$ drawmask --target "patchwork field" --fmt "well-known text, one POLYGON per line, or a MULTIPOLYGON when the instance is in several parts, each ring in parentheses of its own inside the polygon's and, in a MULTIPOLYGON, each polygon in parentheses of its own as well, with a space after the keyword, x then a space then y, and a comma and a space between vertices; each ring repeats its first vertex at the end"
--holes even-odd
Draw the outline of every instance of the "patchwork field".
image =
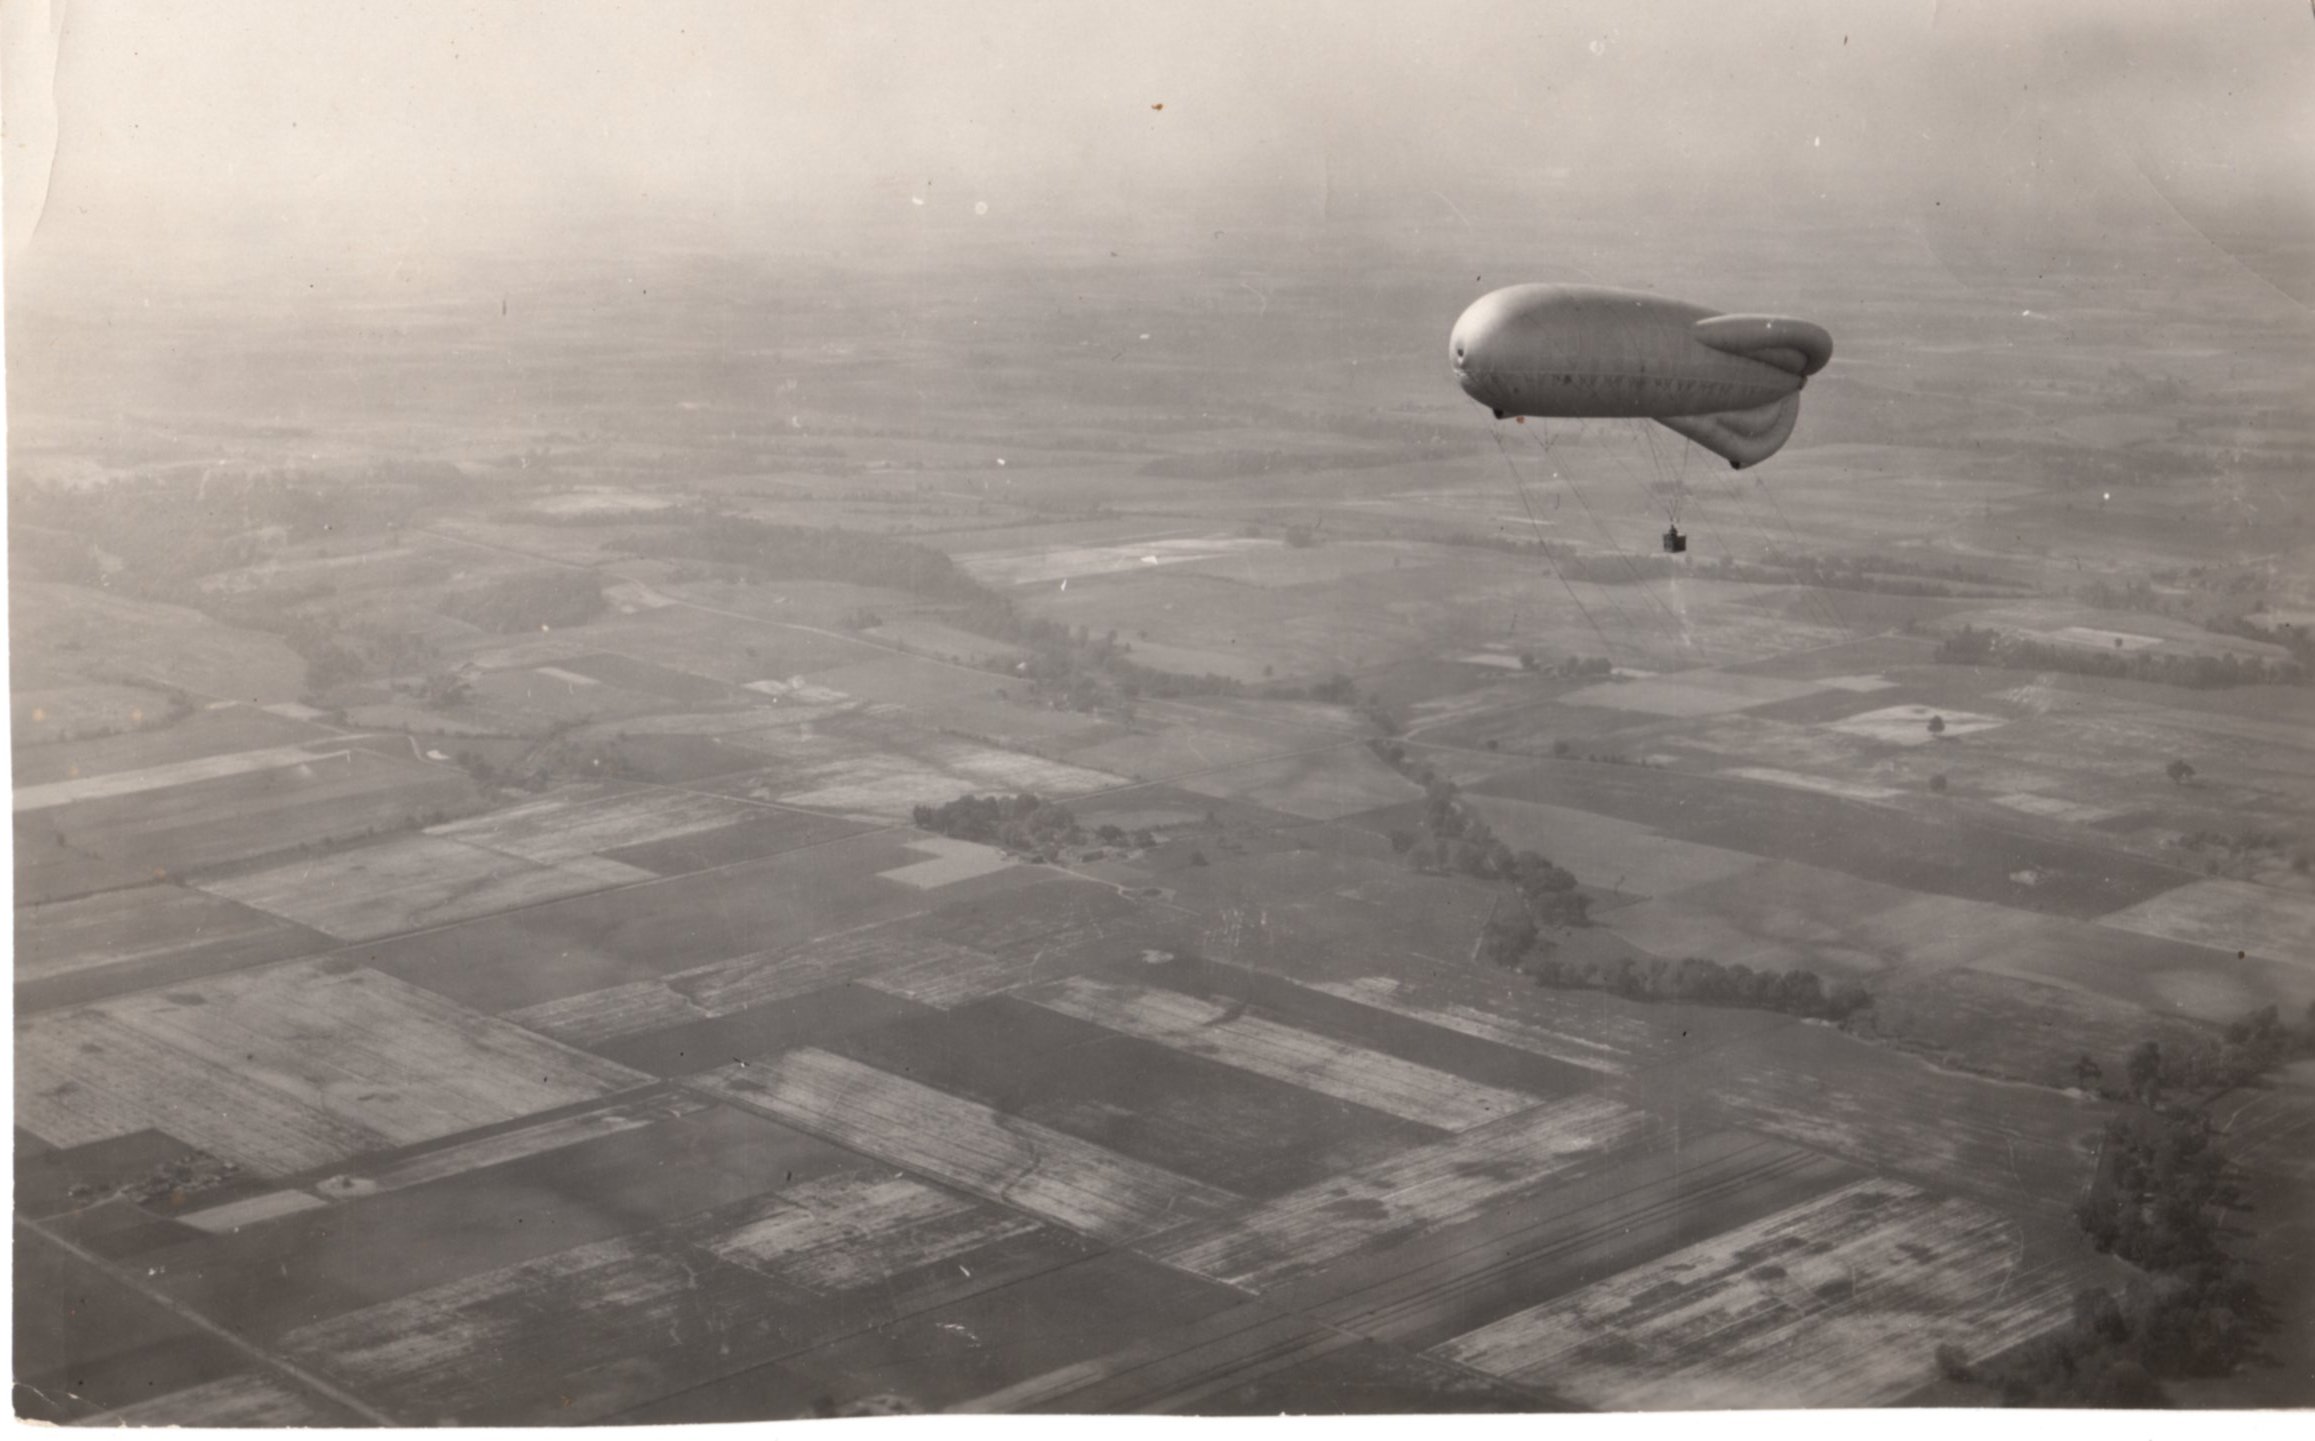
POLYGON ((285 1175, 606 1094, 644 1079, 620 1067, 577 1053, 355 964, 296 963, 35 1016, 20 1022, 17 1038, 18 1123, 50 1146, 77 1147, 155 1126, 212 1155, 232 1158, 264 1174, 285 1175))
MULTIPOLYGON (((2262 1005, 2296 1026, 2315 997, 2315 690, 2281 672, 2301 642, 2207 628, 2315 614, 2294 525, 2301 337, 2210 247, 2087 254, 1999 283, 1964 236, 1724 220, 1720 287, 1810 294, 1844 349, 1776 464, 1741 475, 1619 424, 1498 428, 1405 348, 1480 271, 1487 202, 1450 184, 1457 221, 1299 247, 1214 222, 1117 248, 1085 234, 1024 268, 1017 206, 954 224, 931 191, 908 244, 737 258, 639 248, 615 271, 513 273, 507 294, 219 304, 36 307, 11 417, 19 1412, 34 1421, 226 1425, 756 1421, 881 1411, 1240 1414, 1854 1406, 1994 1400, 1938 1375, 1941 1342, 1978 1360, 2070 1324, 2076 1291, 2148 1279, 2086 1245, 2076 1224, 2134 1047, 2198 1048, 2262 1005), (1517 890, 1372 742, 1455 783, 1460 814, 1573 872, 1591 911, 1505 958, 1517 890), (1843 1021, 1665 998, 1662 968, 1690 956, 1864 989, 1843 1021), (912 812, 971 793, 1065 804, 1088 839, 1029 855, 916 828, 912 812), (2046 672, 1938 659, 1947 635, 1989 623, 2061 648, 2046 672), (2189 304, 2108 278, 2217 270, 2189 304), (231 365, 119 367, 104 357, 219 354, 231 365), (1655 548, 1672 507, 1697 543, 1685 561, 1655 548), (925 256, 958 245, 958 284, 925 285, 925 256), (1828 248, 1872 256, 1870 284, 1820 263, 1828 248)), ((2301 1061, 2208 1104, 2246 1200, 2223 1227, 2275 1306, 2264 1359, 2171 1388, 2179 1401, 2306 1405, 2309 1081, 2301 1061)), ((1548 208, 1554 251, 1664 279, 1697 258, 1585 206, 1548 208)))

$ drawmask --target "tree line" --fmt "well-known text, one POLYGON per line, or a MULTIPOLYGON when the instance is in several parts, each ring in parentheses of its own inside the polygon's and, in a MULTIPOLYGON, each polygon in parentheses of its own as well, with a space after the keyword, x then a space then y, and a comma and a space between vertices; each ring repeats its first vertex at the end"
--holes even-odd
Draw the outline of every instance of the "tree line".
POLYGON ((1515 851, 1499 839, 1483 819, 1460 801, 1458 788, 1427 763, 1412 756, 1402 743, 1385 738, 1370 742, 1371 751, 1400 774, 1422 786, 1425 793, 1414 826, 1395 828, 1386 836, 1394 852, 1418 870, 1434 874, 1455 874, 1508 884, 1521 900, 1512 920, 1492 919, 1482 945, 1498 964, 1507 964, 1532 949, 1550 944, 1542 934, 1545 929, 1589 926, 1589 899, 1572 874, 1533 850, 1515 851))
POLYGON ((997 846, 1007 851, 1051 861, 1057 859, 1061 847, 1085 844, 1085 831, 1067 807, 1030 793, 1009 796, 968 794, 938 806, 920 805, 913 808, 912 819, 916 827, 952 838, 997 846))
POLYGON ((1990 628, 1982 630, 1966 625, 1942 640, 1933 655, 1936 662, 2061 672, 2205 689, 2260 684, 2303 684, 2310 673, 2299 660, 2275 661, 2231 652, 2185 655, 2152 650, 2108 651, 2063 643, 2039 641, 1990 628))

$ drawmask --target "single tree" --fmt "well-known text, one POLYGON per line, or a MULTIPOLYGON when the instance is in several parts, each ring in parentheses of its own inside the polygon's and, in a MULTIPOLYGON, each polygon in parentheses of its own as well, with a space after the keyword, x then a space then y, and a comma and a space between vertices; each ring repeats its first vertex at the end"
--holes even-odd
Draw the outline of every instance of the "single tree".
POLYGON ((1942 716, 1933 714, 1928 721, 1927 728, 1929 734, 1935 736, 1944 734, 1947 728, 1942 716))
POLYGON ((1928 784, 1931 791, 1941 795, 1946 793, 1949 785, 1947 776, 1941 772, 1933 775, 1929 780, 1928 784))
POLYGON ((2195 775, 2195 769, 2183 759, 2173 758, 2165 768, 2166 775, 2176 785, 2184 783, 2195 775))
POLYGON ((2078 1057, 2073 1069, 2078 1088, 2087 1091, 2094 1091, 2103 1074, 2101 1066, 2089 1054, 2085 1053, 2078 1057))

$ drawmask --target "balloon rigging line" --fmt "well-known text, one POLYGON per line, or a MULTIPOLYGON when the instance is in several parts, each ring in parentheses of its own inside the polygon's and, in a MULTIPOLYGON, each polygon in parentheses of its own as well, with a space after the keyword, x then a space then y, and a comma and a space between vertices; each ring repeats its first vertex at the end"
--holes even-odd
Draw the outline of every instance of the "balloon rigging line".
POLYGON ((1580 614, 1600 640, 1604 652, 1612 662, 1613 651, 1604 632, 1560 570, 1542 535, 1540 524, 1519 482, 1516 468, 1503 444, 1499 428, 1491 428, 1490 432, 1521 502, 1529 517, 1538 548, 1542 551, 1555 578, 1559 581, 1580 614))

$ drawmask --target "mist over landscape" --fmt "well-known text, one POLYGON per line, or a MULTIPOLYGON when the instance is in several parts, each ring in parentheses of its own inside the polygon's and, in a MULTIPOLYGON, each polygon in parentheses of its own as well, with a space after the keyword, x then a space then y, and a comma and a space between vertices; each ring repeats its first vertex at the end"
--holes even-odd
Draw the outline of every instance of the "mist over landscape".
POLYGON ((939 1410, 1229 1414, 2036 1405, 2305 1407, 2315 1344, 2315 634, 2314 19, 2286 3, 1864 6, 744 5, 17 6, 2 16, 17 1108, 16 1409, 37 1420, 226 1425, 724 1421, 939 1410), (1834 344, 1781 451, 1745 470, 1643 418, 1490 417, 1449 371, 1448 328, 1482 294, 1529 281, 1610 287, 1823 326, 1834 344))

